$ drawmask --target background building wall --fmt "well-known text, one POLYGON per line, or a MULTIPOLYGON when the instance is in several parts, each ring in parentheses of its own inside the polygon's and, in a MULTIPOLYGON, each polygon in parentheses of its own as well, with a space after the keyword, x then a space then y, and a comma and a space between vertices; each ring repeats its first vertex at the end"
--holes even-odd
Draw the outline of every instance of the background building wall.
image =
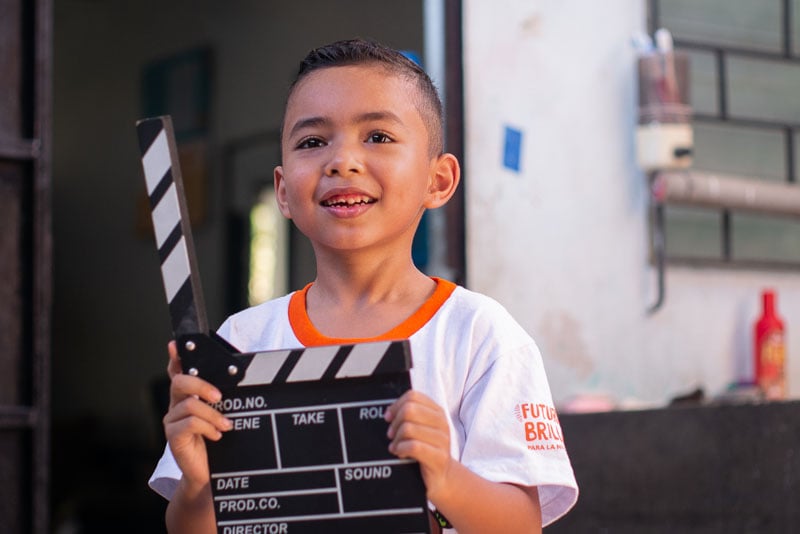
POLYGON ((468 286, 499 299, 536 339, 542 349, 556 402, 561 403, 580 393, 603 393, 629 405, 658 405, 700 386, 711 396, 751 373, 753 323, 759 314, 761 288, 774 287, 778 294, 778 307, 787 324, 788 379, 791 396, 800 395, 800 335, 793 334, 800 312, 800 278, 796 273, 668 266, 664 307, 650 316, 646 311, 656 300, 656 272, 650 263, 647 177, 636 167, 634 138, 637 104, 634 34, 646 31, 646 2, 639 0, 612 0, 607 2, 502 0, 490 3, 468 0, 464 2, 465 125, 465 167, 468 286), (522 132, 518 172, 504 165, 506 127, 522 132))

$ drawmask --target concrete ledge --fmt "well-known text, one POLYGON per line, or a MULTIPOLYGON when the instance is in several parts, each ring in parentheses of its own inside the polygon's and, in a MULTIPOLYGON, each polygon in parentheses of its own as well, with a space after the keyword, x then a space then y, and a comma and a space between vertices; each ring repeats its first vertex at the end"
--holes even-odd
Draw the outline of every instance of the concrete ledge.
POLYGON ((642 411, 562 415, 561 420, 567 446, 581 491, 578 504, 567 516, 546 530, 547 534, 604 532, 611 533, 783 533, 800 532, 800 401, 729 406, 681 407, 642 411))

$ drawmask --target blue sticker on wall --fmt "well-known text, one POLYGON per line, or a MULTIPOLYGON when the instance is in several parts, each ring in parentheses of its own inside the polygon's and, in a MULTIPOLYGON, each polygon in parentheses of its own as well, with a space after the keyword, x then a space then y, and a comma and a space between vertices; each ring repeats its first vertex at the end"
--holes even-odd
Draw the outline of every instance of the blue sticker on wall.
POLYGON ((505 129, 504 152, 503 157, 503 165, 507 168, 518 173, 520 170, 521 151, 522 137, 522 131, 506 126, 505 129))

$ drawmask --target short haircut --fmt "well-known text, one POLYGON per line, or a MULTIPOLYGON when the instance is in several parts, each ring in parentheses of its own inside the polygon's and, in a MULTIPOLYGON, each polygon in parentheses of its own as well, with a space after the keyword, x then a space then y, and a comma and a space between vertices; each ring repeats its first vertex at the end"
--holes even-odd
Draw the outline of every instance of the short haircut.
POLYGON ((416 63, 398 51, 376 42, 362 39, 351 39, 339 41, 311 50, 301 63, 298 71, 290 86, 287 98, 287 106, 298 84, 311 73, 320 69, 343 66, 376 65, 383 67, 390 73, 407 79, 416 85, 419 95, 417 107, 428 132, 430 153, 436 157, 443 152, 443 114, 441 100, 435 86, 425 71, 416 63))

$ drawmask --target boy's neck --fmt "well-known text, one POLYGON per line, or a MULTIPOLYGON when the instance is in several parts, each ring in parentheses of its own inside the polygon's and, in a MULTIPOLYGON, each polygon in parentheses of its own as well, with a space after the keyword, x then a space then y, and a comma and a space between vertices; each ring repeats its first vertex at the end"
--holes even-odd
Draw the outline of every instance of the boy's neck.
POLYGON ((414 266, 410 259, 400 262, 383 260, 370 262, 361 257, 356 261, 320 261, 316 278, 307 295, 306 307, 309 318, 317 330, 325 336, 337 338, 368 338, 378 336, 400 324, 414 313, 434 292, 436 283, 414 266))

